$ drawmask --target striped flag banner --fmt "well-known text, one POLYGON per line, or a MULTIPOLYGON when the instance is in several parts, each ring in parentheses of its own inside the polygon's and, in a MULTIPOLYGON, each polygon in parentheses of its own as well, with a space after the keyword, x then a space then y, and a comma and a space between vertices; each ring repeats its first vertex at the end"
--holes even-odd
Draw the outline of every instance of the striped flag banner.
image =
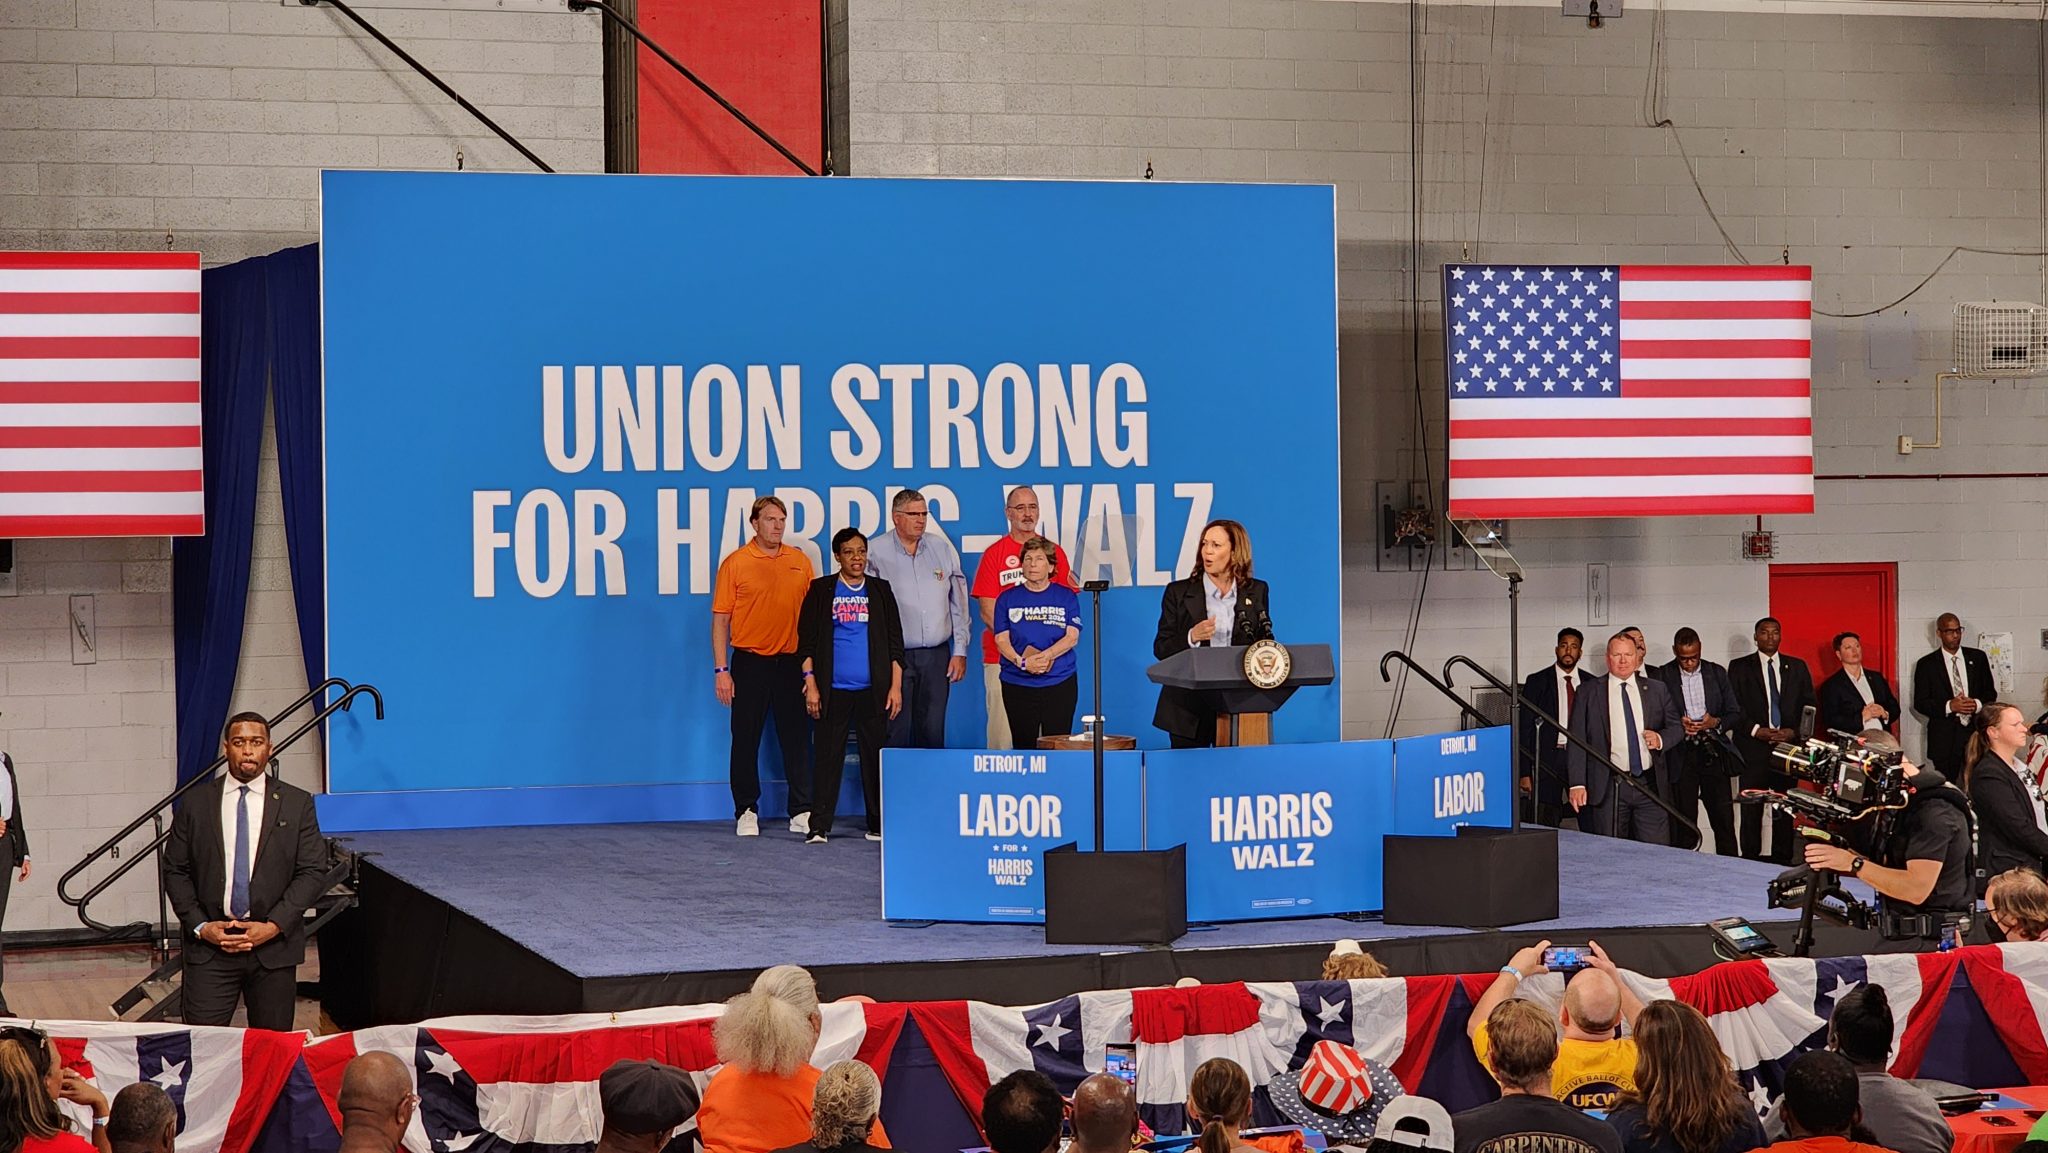
POLYGON ((1443 270, 1449 394, 1449 514, 1458 519, 1810 513, 1814 510, 1810 358, 1811 268, 1800 266, 1633 266, 1449 265, 1443 270))
POLYGON ((0 538, 159 536, 201 535, 204 531, 200 420, 200 270, 198 253, 0 252, 0 538))

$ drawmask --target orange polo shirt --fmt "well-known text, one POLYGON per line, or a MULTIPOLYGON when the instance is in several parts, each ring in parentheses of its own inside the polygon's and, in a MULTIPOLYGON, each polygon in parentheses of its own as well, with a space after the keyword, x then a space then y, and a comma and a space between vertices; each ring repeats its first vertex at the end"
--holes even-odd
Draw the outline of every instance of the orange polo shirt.
MULTIPOLYGON (((788 1077, 727 1064, 714 1075, 704 1089, 696 1121, 706 1153, 768 1153, 807 1143, 811 1138, 812 1105, 821 1070, 806 1064, 788 1077)), ((866 1142, 879 1149, 892 1147, 878 1118, 866 1142)))
POLYGON ((794 653, 797 647, 799 614, 809 583, 816 575, 807 554, 786 544, 773 557, 761 550, 757 540, 751 540, 722 560, 716 576, 712 612, 730 615, 730 644, 734 648, 765 656, 794 653))

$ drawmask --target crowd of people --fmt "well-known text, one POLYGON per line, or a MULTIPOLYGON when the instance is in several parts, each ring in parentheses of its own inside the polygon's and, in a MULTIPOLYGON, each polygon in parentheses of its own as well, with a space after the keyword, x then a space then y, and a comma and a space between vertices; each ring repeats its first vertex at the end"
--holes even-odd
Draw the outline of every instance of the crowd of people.
MULTIPOLYGON (((842 761, 849 736, 854 740, 864 788, 866 837, 882 838, 878 759, 882 747, 943 748, 950 689, 966 677, 972 619, 979 618, 987 726, 980 742, 989 749, 1036 748, 1040 739, 1073 733, 1079 683, 1076 650, 1085 622, 1066 550, 1039 533, 1040 505, 1033 488, 1018 485, 1005 495, 1006 532, 981 554, 970 582, 961 558, 944 534, 929 531, 929 502, 917 489, 902 489, 891 498, 889 531, 872 539, 855 527, 840 528, 831 538, 833 572, 819 577, 803 550, 785 543, 788 509, 775 495, 757 498, 750 511, 751 538, 718 566, 712 605, 713 682, 717 701, 731 709, 730 781, 738 836, 760 835, 760 747, 772 719, 788 790, 789 830, 818 845, 829 840, 838 804, 842 761)), ((1191 574, 1164 589, 1155 656, 1160 660, 1196 645, 1246 644, 1273 637, 1265 584, 1253 578, 1250 537, 1237 521, 1215 519, 1203 528, 1191 574)), ((1154 721, 1178 748, 1214 743, 1216 713, 1193 692, 1162 688, 1154 721)))
MULTIPOLYGON (((1745 803, 1736 819, 1738 793, 1756 796, 1796 788, 1779 748, 1814 735, 1851 734, 1872 751, 1897 752, 1902 705, 1883 671, 1866 665, 1861 637, 1845 631, 1832 638, 1839 669, 1817 683, 1805 662, 1781 649, 1783 626, 1772 616, 1755 622, 1753 652, 1723 665, 1703 658, 1698 631, 1680 627, 1673 636, 1671 662, 1654 667, 1641 629, 1624 628, 1607 639, 1603 674, 1583 668, 1584 634, 1570 627, 1558 631, 1553 663, 1525 679, 1517 755, 1525 812, 1531 820, 1555 826, 1571 818, 1585 831, 1687 849, 1704 844, 1691 819, 1703 810, 1717 853, 1847 873, 1869 884, 1881 897, 1886 938, 1927 943, 1968 922, 1993 879, 2002 877, 2010 905, 2025 906, 2048 871, 2048 818, 2039 758, 2029 759, 2030 744, 2048 733, 2048 712, 2030 725, 2022 709, 1999 699, 1987 654, 1962 644, 1962 620, 1948 612, 1935 621, 1939 645, 1915 663, 1911 706, 1924 719, 1925 759, 1905 762, 1912 801, 1886 834, 1861 839, 1857 828, 1795 838, 1786 806, 1745 803)), ((2005 934, 2002 920, 1992 917, 1992 940, 2005 934)))
MULTIPOLYGON (((1469 1031, 1475 1057, 1497 1085, 1499 1099, 1454 1115, 1437 1102, 1408 1092, 1386 1067, 1350 1045, 1319 1039, 1299 1068, 1277 1074, 1264 1087, 1264 1099, 1287 1125, 1264 1133, 1253 1128, 1257 1092, 1245 1068, 1229 1058, 1211 1058, 1186 1074, 1185 1127, 1196 1153, 1304 1153, 1303 1128, 1329 1145, 1381 1153, 1742 1153, 1951 1153, 1954 1134, 1929 1091, 1886 1070, 1895 1022, 1882 986, 1862 985, 1838 997, 1824 1048, 1801 1054, 1783 1070, 1782 1096, 1761 1115, 1703 1013, 1681 1000, 1638 1001, 1603 950, 1569 978, 1555 1014, 1520 995, 1523 981, 1545 971, 1541 942, 1516 952, 1474 1007, 1469 1031)), ((704 1153, 879 1153, 892 1147, 881 1121, 883 1090, 875 1071, 857 1060, 812 1067, 822 1021, 817 987, 804 968, 778 965, 730 1002, 713 1030, 718 1068, 701 1087, 683 1070, 652 1061, 619 1060, 598 1079, 604 1121, 597 1153, 656 1153, 692 1122, 704 1153)), ((169 1150, 177 1119, 159 1088, 147 1082, 124 1089, 111 1106, 88 1085, 51 1074, 55 1051, 41 1035, 17 1028, 0 1033, 0 1149, 25 1136, 24 1150, 80 1150, 87 1144, 55 1111, 59 1098, 93 1106, 97 1148, 117 1152, 169 1150)), ((978 1104, 990 1153, 1124 1153, 1160 1137, 1143 1122, 1134 1081, 1105 1071, 1082 1079, 1068 1097, 1042 1072, 1023 1069, 993 1083, 978 1104)), ((371 1051, 346 1066, 339 1093, 343 1153, 395 1153, 418 1103, 406 1065, 391 1054, 371 1051)), ((1353 942, 1338 942, 1323 970, 1384 976, 1385 968, 1353 942)))

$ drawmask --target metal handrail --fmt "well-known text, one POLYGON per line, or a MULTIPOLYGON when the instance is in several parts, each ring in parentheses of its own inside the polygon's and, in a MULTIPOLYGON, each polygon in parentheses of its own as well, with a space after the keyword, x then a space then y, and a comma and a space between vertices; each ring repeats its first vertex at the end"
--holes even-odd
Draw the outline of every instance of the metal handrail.
MULTIPOLYGON (((223 754, 99 845, 60 877, 56 889, 60 900, 74 908, 83 924, 94 931, 110 934, 139 927, 148 931, 148 922, 134 922, 126 926, 110 926, 94 920, 86 910, 88 903, 154 853, 158 854, 172 833, 159 822, 162 812, 198 786, 211 780, 228 758, 223 754), (84 871, 118 849, 125 839, 151 822, 157 822, 158 831, 140 851, 135 852, 85 893, 74 896, 67 891, 70 884, 84 871)), ((328 678, 265 724, 273 727, 338 685, 346 691, 337 699, 319 710, 308 722, 272 747, 278 753, 305 735, 336 710, 350 710, 355 696, 368 692, 375 702, 377 719, 383 719, 381 695, 370 685, 353 685, 341 678, 328 678)))
POLYGON ((1433 676, 1404 652, 1397 649, 1386 652, 1380 660, 1379 669, 1383 682, 1391 682, 1392 678, 1388 668, 1388 661, 1398 660, 1411 671, 1460 707, 1463 716, 1468 716, 1482 725, 1490 727, 1493 721, 1462 698, 1446 683, 1433 676))
POLYGON ((569 11, 580 12, 590 9, 598 10, 630 34, 634 39, 654 53, 691 84, 715 102, 759 138, 770 146, 805 175, 815 176, 820 173, 747 116, 735 105, 698 76, 663 47, 645 34, 637 23, 627 18, 604 0, 566 0, 569 11))
MULTIPOLYGON (((1457 654, 1447 659, 1443 668, 1444 684, 1450 685, 1452 667, 1462 665, 1481 676, 1491 687, 1516 699, 1522 708, 1529 710, 1540 720, 1548 723, 1585 754, 1589 760, 1604 768, 1616 779, 1627 784, 1658 804, 1676 821, 1696 836, 1702 835, 1695 821, 1681 814, 1676 807, 1616 765, 1604 754, 1574 733, 1555 716, 1534 704, 1516 687, 1510 686, 1467 656, 1457 654)), ((1519 744, 1519 734, 1511 734, 1510 739, 1519 744)))

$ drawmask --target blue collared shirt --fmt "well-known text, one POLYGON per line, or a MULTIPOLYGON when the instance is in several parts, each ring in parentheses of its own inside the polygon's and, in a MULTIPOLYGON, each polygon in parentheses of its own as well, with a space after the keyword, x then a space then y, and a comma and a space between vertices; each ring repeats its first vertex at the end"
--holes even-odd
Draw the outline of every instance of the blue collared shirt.
POLYGON ((956 548, 940 533, 929 530, 919 539, 916 556, 911 556, 894 530, 879 534, 869 541, 869 569, 891 584, 899 609, 906 648, 925 648, 949 643, 951 656, 966 656, 969 630, 967 583, 956 548))
POLYGON ((1211 646, 1227 646, 1232 643, 1238 590, 1234 584, 1229 591, 1220 593, 1212 577, 1205 574, 1201 578, 1204 591, 1208 619, 1214 620, 1216 625, 1214 638, 1206 643, 1211 646))

